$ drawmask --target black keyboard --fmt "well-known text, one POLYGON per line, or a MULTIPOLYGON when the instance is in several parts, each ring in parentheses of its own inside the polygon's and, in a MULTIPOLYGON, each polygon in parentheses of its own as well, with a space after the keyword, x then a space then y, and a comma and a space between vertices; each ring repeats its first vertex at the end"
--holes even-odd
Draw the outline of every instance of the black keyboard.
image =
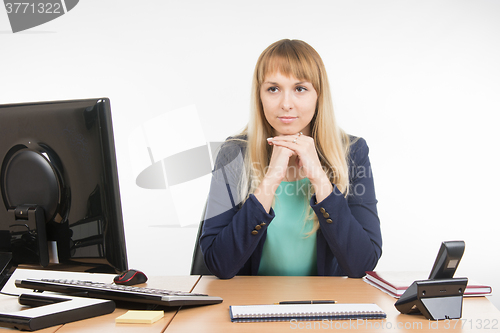
POLYGON ((16 287, 30 289, 37 291, 48 291, 83 297, 87 297, 110 300, 128 303, 138 303, 165 306, 180 306, 203 305, 217 304, 223 302, 222 298, 203 294, 139 287, 104 283, 88 281, 60 279, 27 279, 23 280, 15 280, 16 287))

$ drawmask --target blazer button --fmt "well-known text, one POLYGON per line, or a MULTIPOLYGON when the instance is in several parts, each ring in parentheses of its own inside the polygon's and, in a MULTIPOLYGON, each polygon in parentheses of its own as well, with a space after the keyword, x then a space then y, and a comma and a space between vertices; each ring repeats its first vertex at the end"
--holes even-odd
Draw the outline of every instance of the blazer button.
POLYGON ((325 213, 326 212, 325 208, 321 207, 320 210, 321 213, 325 213))
POLYGON ((332 223, 333 222, 332 219, 327 219, 326 222, 328 223, 332 223))
POLYGON ((258 233, 258 231, 256 230, 254 230, 250 233, 253 235, 257 235, 258 233))
POLYGON ((255 228, 255 230, 260 230, 261 228, 261 226, 260 225, 256 225, 255 228))
POLYGON ((264 222, 260 223, 260 226, 265 226, 266 224, 267 223, 264 222))
POLYGON ((329 214, 325 212, 324 214, 323 212, 323 217, 326 218, 330 217, 329 216, 329 214))

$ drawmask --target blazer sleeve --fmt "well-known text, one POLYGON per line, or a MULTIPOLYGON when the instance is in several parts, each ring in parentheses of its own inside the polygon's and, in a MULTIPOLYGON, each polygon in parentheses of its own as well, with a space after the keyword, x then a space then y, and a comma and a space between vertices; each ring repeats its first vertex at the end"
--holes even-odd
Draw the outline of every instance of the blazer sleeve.
POLYGON ((347 198, 334 184, 334 189, 331 194, 320 203, 316 203, 315 195, 311 199, 311 206, 318 217, 322 234, 326 242, 342 271, 350 277, 363 277, 366 271, 374 269, 382 252, 382 239, 377 209, 377 203, 370 161, 368 155, 369 149, 364 139, 359 138, 351 145, 349 169, 351 186, 347 198))
POLYGON ((208 269, 219 278, 231 278, 236 275, 248 260, 255 250, 274 216, 274 212, 267 213, 258 200, 251 194, 243 204, 239 188, 244 168, 244 151, 240 143, 236 142, 226 141, 217 156, 209 193, 203 230, 200 239, 200 246, 208 269))

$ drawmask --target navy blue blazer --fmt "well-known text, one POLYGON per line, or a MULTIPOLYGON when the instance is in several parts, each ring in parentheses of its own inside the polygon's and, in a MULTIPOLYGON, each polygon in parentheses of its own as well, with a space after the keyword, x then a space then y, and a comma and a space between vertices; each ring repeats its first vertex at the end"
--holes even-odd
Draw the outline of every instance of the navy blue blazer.
MULTIPOLYGON (((273 209, 268 214, 252 193, 243 204, 238 188, 243 170, 246 144, 244 136, 240 141, 229 140, 224 143, 218 155, 213 173, 202 235, 199 241, 206 265, 211 272, 220 278, 231 278, 236 275, 257 275, 267 230, 275 215, 273 209)), ((358 137, 351 146, 349 164, 350 191, 346 198, 335 185, 331 194, 320 203, 316 203, 315 195, 311 198, 310 205, 318 217, 320 226, 317 232, 317 273, 321 276, 337 276, 362 277, 366 271, 374 269, 382 252, 382 240, 372 173, 368 155, 369 149, 364 139, 358 137)))

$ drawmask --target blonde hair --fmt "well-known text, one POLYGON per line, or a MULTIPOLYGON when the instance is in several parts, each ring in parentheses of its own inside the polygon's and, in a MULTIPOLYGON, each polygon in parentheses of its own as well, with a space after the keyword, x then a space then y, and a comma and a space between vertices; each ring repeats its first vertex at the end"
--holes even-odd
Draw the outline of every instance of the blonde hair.
MULTIPOLYGON (((346 196, 349 189, 348 161, 350 141, 349 136, 337 126, 334 114, 329 84, 324 64, 316 50, 306 43, 300 40, 283 39, 272 44, 263 51, 258 60, 254 71, 252 87, 251 112, 250 119, 246 129, 240 134, 247 135, 247 146, 244 169, 247 174, 242 177, 241 190, 242 198, 246 199, 250 193, 254 192, 264 178, 266 170, 269 165, 272 148, 265 139, 273 135, 273 129, 266 120, 260 95, 260 88, 267 75, 279 72, 285 76, 290 76, 310 82, 318 94, 316 111, 311 121, 311 134, 314 140, 319 158, 324 170, 332 183, 346 196)), ((311 232, 315 232, 319 226, 316 218, 315 226, 311 232)))

